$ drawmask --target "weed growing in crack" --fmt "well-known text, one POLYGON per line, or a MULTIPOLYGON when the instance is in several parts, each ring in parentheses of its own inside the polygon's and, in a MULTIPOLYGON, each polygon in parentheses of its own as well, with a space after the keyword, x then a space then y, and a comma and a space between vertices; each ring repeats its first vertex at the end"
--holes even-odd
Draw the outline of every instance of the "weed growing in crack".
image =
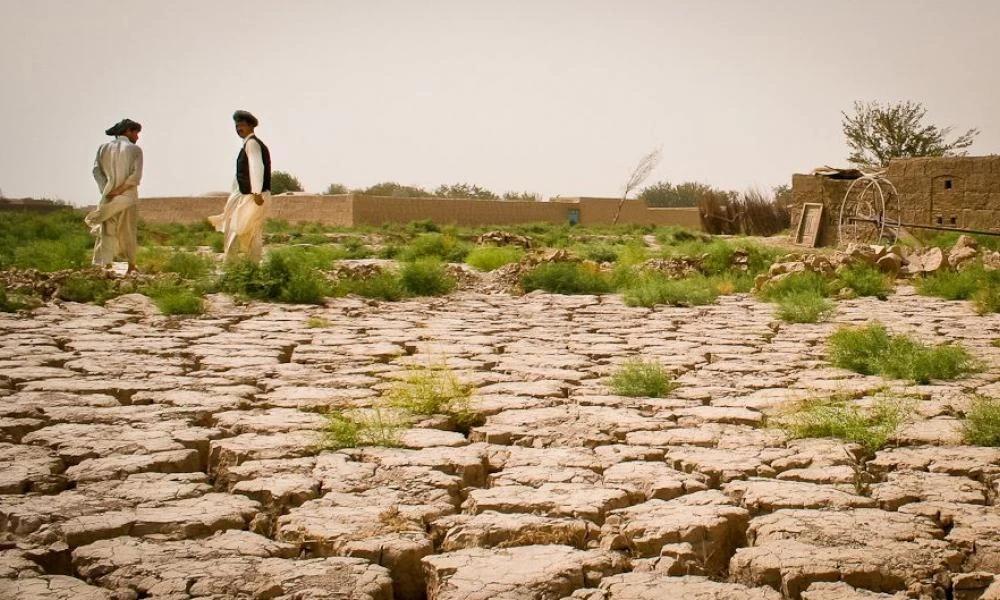
POLYGON ((327 422, 323 432, 323 449, 334 450, 370 446, 397 447, 401 445, 400 432, 404 424, 403 420, 388 410, 377 406, 370 409, 361 409, 326 413, 327 422))
POLYGON ((787 413, 775 419, 773 423, 794 438, 835 438, 859 444, 862 448, 865 456, 869 457, 888 443, 899 427, 914 411, 913 403, 906 399, 886 396, 877 397, 868 407, 862 407, 846 396, 835 396, 831 398, 817 398, 804 400, 787 413))
POLYGON ((1000 399, 982 396, 976 396, 965 416, 963 431, 966 443, 972 445, 996 447, 1000 446, 1000 399))
POLYGON ((813 323, 826 320, 832 315, 836 308, 834 303, 826 298, 809 291, 791 292, 777 300, 776 316, 784 321, 794 323, 813 323))
POLYGON ((630 359, 622 364, 619 370, 614 373, 607 381, 608 386, 615 395, 633 397, 651 397, 656 398, 663 397, 680 385, 673 381, 669 373, 658 361, 644 361, 640 359, 630 359))
POLYGON ((932 347, 926 346, 906 335, 891 335, 881 323, 876 323, 860 328, 841 328, 828 338, 829 361, 834 365, 867 375, 879 375, 892 378, 907 379, 923 384, 935 379, 945 380, 954 379, 964 374, 978 371, 982 368, 965 349, 959 346, 947 344, 932 347))
POLYGON ((306 328, 329 328, 332 324, 330 320, 320 316, 314 315, 310 315, 306 322, 306 328))
POLYGON ((469 428, 478 423, 480 416, 471 409, 472 387, 461 383, 453 371, 445 363, 411 368, 409 374, 386 391, 384 395, 391 407, 415 415, 445 415, 451 418, 460 431, 467 432, 469 428))

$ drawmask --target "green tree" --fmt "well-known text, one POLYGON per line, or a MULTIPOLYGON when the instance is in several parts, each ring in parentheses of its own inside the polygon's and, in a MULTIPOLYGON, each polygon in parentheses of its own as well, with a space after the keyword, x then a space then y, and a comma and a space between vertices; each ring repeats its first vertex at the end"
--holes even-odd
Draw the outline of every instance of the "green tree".
POLYGON ((638 197, 652 207, 693 207, 698 205, 700 199, 716 191, 709 185, 697 182, 685 182, 675 186, 668 181, 664 180, 642 189, 638 197))
POLYGON ((302 185, 295 176, 287 172, 276 170, 271 173, 271 192, 276 195, 291 191, 303 191, 302 185))
POLYGON ((340 195, 349 193, 349 189, 344 185, 340 183, 331 183, 324 192, 325 195, 340 195))
POLYGON ((518 192, 508 191, 502 195, 503 200, 514 201, 529 201, 538 202, 542 201, 542 195, 538 193, 523 191, 525 192, 518 192))
POLYGON ((945 139, 951 133, 952 127, 940 128, 922 123, 927 111, 921 103, 908 101, 884 105, 878 102, 867 102, 855 101, 853 115, 842 112, 842 128, 851 153, 848 159, 852 164, 868 167, 886 167, 892 158, 902 158, 932 156, 959 156, 967 154, 962 149, 969 147, 979 133, 979 129, 970 129, 950 142, 945 139))
POLYGON ((433 195, 421 188, 413 186, 406 186, 393 182, 381 182, 363 190, 361 193, 372 196, 397 197, 430 197, 433 195))
POLYGON ((474 184, 460 183, 449 185, 440 185, 434 191, 434 196, 438 197, 453 198, 468 198, 490 200, 498 199, 497 195, 491 191, 474 184))

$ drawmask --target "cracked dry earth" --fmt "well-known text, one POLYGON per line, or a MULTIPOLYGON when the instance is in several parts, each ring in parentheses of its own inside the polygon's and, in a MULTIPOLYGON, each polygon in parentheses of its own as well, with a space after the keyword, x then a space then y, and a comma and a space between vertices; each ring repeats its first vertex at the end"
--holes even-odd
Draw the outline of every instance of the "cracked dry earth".
POLYGON ((123 297, 104 307, 67 303, 0 318, 0 598, 106 599, 186 598, 467 600, 500 598, 605 600, 702 599, 1000 598, 1000 514, 994 504, 1000 450, 962 446, 959 416, 975 394, 1000 395, 1000 315, 977 317, 967 304, 919 297, 905 287, 887 301, 864 299, 840 302, 834 324, 794 325, 775 322, 771 306, 741 295, 701 308, 628 308, 616 297, 472 294, 383 304, 336 298, 323 307, 241 305, 213 296, 208 315, 183 319, 160 317, 142 297, 123 297), (434 417, 404 432, 404 447, 317 452, 324 409, 368 406, 412 365, 444 361, 476 389, 472 406, 486 418, 465 437, 434 417), (850 452, 837 440, 792 440, 765 425, 765 415, 803 398, 844 392, 862 398, 886 386, 919 397, 916 416, 867 467, 875 478, 868 495, 857 495, 850 452), (823 360, 825 338, 836 326, 872 319, 927 341, 959 341, 988 366, 985 372, 953 382, 919 386, 831 369, 823 360), (611 396, 602 381, 622 359, 659 359, 683 384, 663 400, 611 396), (329 320, 329 328, 307 328, 310 315, 329 320))

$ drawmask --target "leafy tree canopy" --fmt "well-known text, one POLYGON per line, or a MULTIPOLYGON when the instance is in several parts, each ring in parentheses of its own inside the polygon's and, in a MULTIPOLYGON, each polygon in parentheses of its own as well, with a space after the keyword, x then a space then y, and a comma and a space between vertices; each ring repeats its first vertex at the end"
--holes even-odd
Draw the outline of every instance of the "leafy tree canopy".
POLYGON ((278 170, 274 170, 271 175, 271 192, 276 195, 291 191, 304 191, 300 182, 293 174, 278 170))
POLYGON ((430 197, 432 194, 421 188, 413 186, 405 186, 391 181, 376 184, 361 191, 364 195, 394 197, 430 197))
POLYGON ((330 183, 324 192, 325 195, 335 195, 348 194, 349 190, 346 186, 340 183, 330 183))
POLYGON ((894 103, 865 102, 855 101, 853 114, 842 113, 842 128, 851 152, 848 161, 856 165, 867 167, 886 167, 892 158, 901 158, 935 156, 959 156, 967 154, 963 150, 971 145, 980 130, 970 129, 950 142, 947 138, 953 128, 923 124, 927 109, 920 103, 909 101, 894 103))
POLYGON ((648 186, 640 190, 639 199, 645 201, 650 207, 690 207, 697 206, 700 199, 710 194, 719 192, 711 186, 697 182, 685 182, 674 186, 668 181, 664 180, 648 186))
POLYGON ((438 197, 453 198, 468 198, 490 200, 498 199, 497 195, 491 191, 474 184, 460 183, 449 185, 440 185, 434 191, 434 196, 438 197))

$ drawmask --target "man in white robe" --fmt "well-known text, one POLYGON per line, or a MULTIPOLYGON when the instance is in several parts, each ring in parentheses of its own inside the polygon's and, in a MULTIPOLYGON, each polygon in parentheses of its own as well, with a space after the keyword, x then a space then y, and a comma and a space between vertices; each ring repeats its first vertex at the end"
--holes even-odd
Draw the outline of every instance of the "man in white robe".
POLYGON ((116 256, 123 256, 128 262, 128 274, 136 271, 137 228, 138 220, 138 187, 142 176, 143 156, 141 148, 136 145, 142 125, 129 119, 124 119, 105 131, 107 135, 114 136, 114 140, 101 145, 98 149, 93 168, 93 174, 101 195, 97 209, 86 215, 85 222, 96 237, 93 259, 94 265, 110 268, 116 256))
POLYGON ((240 110, 233 113, 236 133, 244 140, 236 162, 236 173, 231 192, 222 214, 208 217, 209 221, 216 229, 224 234, 224 252, 227 261, 235 260, 242 255, 255 262, 261 260, 263 229, 271 199, 271 162, 268 147, 253 133, 259 121, 249 112, 240 110))

